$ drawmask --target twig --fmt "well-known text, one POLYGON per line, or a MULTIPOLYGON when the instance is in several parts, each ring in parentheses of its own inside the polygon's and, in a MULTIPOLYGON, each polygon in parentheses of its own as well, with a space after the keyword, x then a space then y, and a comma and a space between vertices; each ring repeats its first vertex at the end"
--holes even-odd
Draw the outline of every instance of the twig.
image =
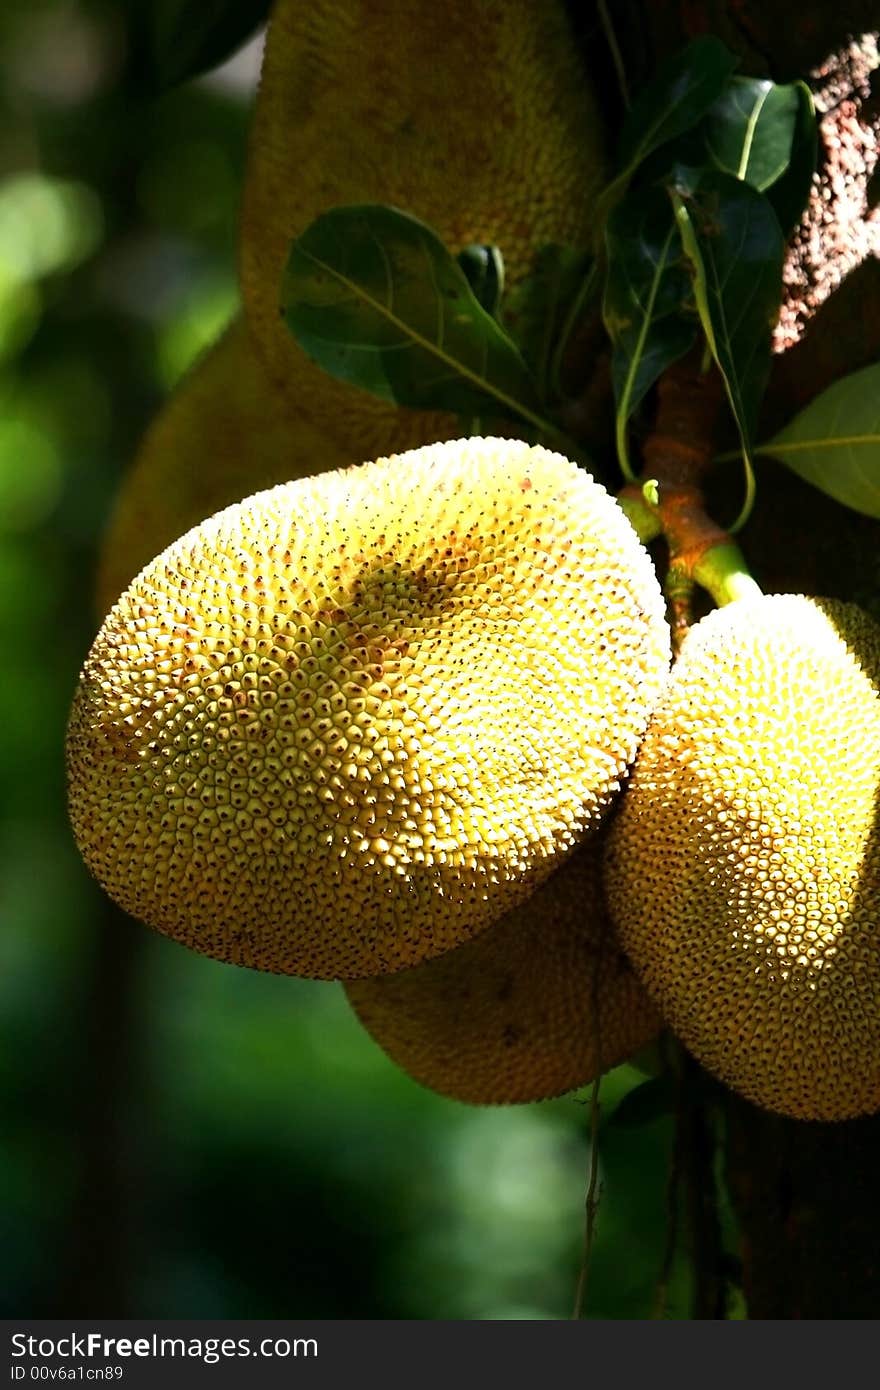
POLYGON ((598 0, 597 9, 601 25, 610 53, 618 83, 622 102, 627 110, 630 106, 630 97, 623 58, 605 0, 598 0))
MULTIPOLYGON (((673 1150, 667 1183, 666 1196, 667 1211, 664 1250, 656 1288, 652 1316, 655 1321, 665 1319, 669 1284, 677 1245, 680 1214, 680 1196, 682 1181, 682 1161, 683 1129, 680 1112, 680 1077, 676 1076, 679 1093, 676 1107, 673 1150)), ((670 1072, 674 1070, 670 1053, 670 1036, 664 1032, 661 1039, 661 1054, 665 1069, 670 1072)))
POLYGON ((594 1238, 596 1217, 598 1212, 601 1190, 598 1179, 599 1171, 599 1154, 598 1135, 600 1112, 600 1098, 601 1072, 592 1083, 590 1103, 590 1159, 589 1178, 585 1202, 585 1224, 583 1252, 572 1316, 575 1321, 583 1317, 594 1238))

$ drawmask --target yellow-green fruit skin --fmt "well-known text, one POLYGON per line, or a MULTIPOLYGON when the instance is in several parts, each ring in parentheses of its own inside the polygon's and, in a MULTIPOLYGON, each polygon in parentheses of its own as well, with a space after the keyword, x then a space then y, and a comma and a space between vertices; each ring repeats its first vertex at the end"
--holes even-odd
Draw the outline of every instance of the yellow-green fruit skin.
POLYGON ((669 647, 661 596, 652 564, 617 504, 587 475, 557 454, 517 441, 468 439, 291 482, 231 506, 180 539, 141 572, 110 612, 87 659, 71 714, 68 741, 70 808, 76 839, 91 871, 127 911, 210 956, 275 972, 350 978, 405 968, 457 946, 526 897, 600 817, 631 760, 667 673, 669 647))
POLYGON ((665 1019, 702 1064, 744 1097, 771 1111, 806 1120, 838 1121, 880 1109, 880 843, 877 824, 880 784, 880 629, 860 608, 843 602, 786 595, 739 601, 707 616, 687 635, 665 694, 651 721, 610 839, 606 873, 606 897, 623 945, 665 1019))
POLYGON ((530 1102, 556 1096, 590 1083, 597 1076, 649 1043, 662 1028, 660 1018, 621 952, 601 901, 601 836, 593 835, 525 902, 471 942, 413 970, 347 983, 346 994, 361 1022, 390 1058, 420 1083, 448 1097, 477 1104, 530 1102))
POLYGON ((425 0, 278 0, 272 15, 251 132, 242 213, 240 268, 243 298, 255 342, 274 380, 306 399, 316 423, 347 447, 356 440, 362 457, 373 457, 455 434, 458 427, 452 415, 401 410, 323 375, 296 344, 279 313, 282 279, 291 244, 318 215, 339 204, 381 203, 393 205, 429 223, 453 252, 470 243, 498 244, 504 257, 508 290, 527 274, 537 249, 546 244, 586 245, 591 237, 593 204, 602 176, 600 120, 561 2, 552 0, 451 0, 440 6, 425 0))
POLYGON ((276 388, 256 355, 245 324, 238 318, 185 376, 147 432, 131 468, 125 473, 103 541, 96 586, 96 610, 102 618, 140 569, 178 537, 215 512, 253 492, 310 473, 360 462, 363 456, 345 453, 312 424, 302 402, 276 388))

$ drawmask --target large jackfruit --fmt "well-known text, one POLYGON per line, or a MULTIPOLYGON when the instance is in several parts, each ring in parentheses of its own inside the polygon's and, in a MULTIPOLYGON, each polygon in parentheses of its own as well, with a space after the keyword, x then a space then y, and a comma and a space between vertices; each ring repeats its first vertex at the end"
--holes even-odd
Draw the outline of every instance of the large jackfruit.
POLYGON ((292 482, 226 509, 177 541, 139 575, 109 614, 85 665, 70 717, 68 756, 71 818, 80 848, 95 876, 128 911, 208 955, 277 972, 349 977, 406 968, 462 943, 527 896, 599 818, 633 757, 666 674, 670 645, 654 568, 619 507, 599 485, 561 456, 518 441, 469 439, 292 482))
POLYGON ((831 1122, 880 1109, 880 628, 857 606, 793 595, 739 601, 707 616, 687 636, 664 696, 652 720, 611 835, 606 880, 608 903, 625 949, 668 1023, 706 1067, 757 1105, 794 1117, 831 1122))
POLYGON ((360 456, 347 456, 314 427, 296 401, 275 389, 256 356, 244 323, 237 319, 187 374, 149 428, 135 460, 125 476, 103 541, 97 584, 98 614, 105 614, 136 573, 172 541, 216 511, 257 490, 313 472, 360 462, 360 456))
POLYGON ((597 111, 560 0, 453 0, 441 6, 426 0, 278 0, 272 15, 251 134, 243 202, 240 265, 243 299, 256 343, 274 380, 306 401, 316 422, 347 447, 356 441, 362 457, 375 456, 451 435, 458 427, 453 416, 400 410, 323 375, 296 344, 279 313, 282 276, 291 243, 318 215, 336 204, 381 203, 397 206, 431 224, 454 251, 470 243, 497 243, 505 259, 508 285, 527 274, 537 249, 547 243, 586 245, 590 232, 590 214, 602 173, 597 111))
POLYGON ((527 1102, 552 1097, 583 1086, 651 1041, 661 1028, 660 1018, 621 952, 602 904, 600 836, 593 835, 526 901, 472 941, 414 969, 346 984, 346 993, 361 1022, 391 1058, 419 1082, 447 1096, 477 1104, 527 1102))

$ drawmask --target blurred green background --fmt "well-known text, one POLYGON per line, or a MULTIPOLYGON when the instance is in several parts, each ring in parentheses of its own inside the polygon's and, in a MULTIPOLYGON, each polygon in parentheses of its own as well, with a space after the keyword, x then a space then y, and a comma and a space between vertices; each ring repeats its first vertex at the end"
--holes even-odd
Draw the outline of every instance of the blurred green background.
MULTIPOLYGON (((233 249, 248 116, 260 61, 257 41, 213 73, 160 94, 133 41, 135 10, 108 0, 5 0, 0 20, 0 612, 3 650, 0 983, 0 1314, 14 1316, 509 1318, 570 1316, 580 1263, 589 1154, 589 1109, 585 1095, 528 1107, 476 1110, 432 1096, 399 1073, 355 1023, 338 986, 267 977, 198 958, 115 913, 82 868, 66 824, 62 746, 68 705, 95 623, 90 603, 97 548, 112 497, 147 422, 193 358, 217 333, 237 305, 233 249)), ((600 1158, 602 1200, 586 1310, 588 1317, 649 1316, 663 1256, 671 1133, 668 1119, 628 1128, 605 1123, 616 1102, 644 1077, 625 1066, 603 1083, 600 1158)), ((686 1315, 687 1270, 677 1259, 667 1316, 686 1315)))

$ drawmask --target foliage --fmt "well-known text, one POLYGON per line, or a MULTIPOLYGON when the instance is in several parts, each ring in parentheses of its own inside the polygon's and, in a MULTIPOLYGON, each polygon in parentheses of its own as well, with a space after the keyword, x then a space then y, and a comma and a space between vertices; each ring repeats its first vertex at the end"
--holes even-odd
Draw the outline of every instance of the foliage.
POLYGON ((842 378, 820 395, 791 422, 761 447, 762 452, 777 458, 798 475, 848 507, 872 517, 880 517, 880 406, 878 402, 880 366, 871 366, 842 378))
POLYGON ((415 218, 391 208, 366 206, 332 210, 318 218, 293 246, 281 302, 288 324, 302 346, 331 374, 393 403, 418 408, 434 407, 464 414, 513 409, 530 415, 536 402, 528 372, 515 346, 481 304, 463 270, 432 231, 415 218))
MULTIPOLYGON (((803 83, 781 84, 738 76, 735 57, 716 38, 704 38, 677 55, 637 97, 620 137, 616 170, 596 204, 596 240, 604 251, 599 268, 575 248, 548 248, 509 309, 495 284, 496 318, 467 295, 460 271, 430 229, 391 209, 370 208, 369 239, 365 240, 364 208, 335 209, 319 218, 293 245, 282 297, 288 325, 306 351, 329 373, 401 405, 455 409, 464 419, 487 412, 521 417, 547 435, 559 435, 559 363, 576 312, 601 292, 605 324, 611 341, 618 457, 625 478, 633 480, 627 441, 627 423, 664 370, 690 350, 699 335, 721 371, 741 443, 747 490, 739 525, 753 506, 755 434, 771 362, 771 330, 779 310, 784 239, 803 211, 816 161, 816 126, 810 93, 803 83), (462 307, 450 317, 440 310, 458 297, 462 307), (404 337, 410 351, 398 353, 404 337)), ((817 487, 864 511, 880 480, 880 456, 870 427, 854 443, 827 414, 811 414, 809 459, 795 424, 767 448, 817 487), (840 481, 842 450, 857 448, 859 482, 840 481)))

